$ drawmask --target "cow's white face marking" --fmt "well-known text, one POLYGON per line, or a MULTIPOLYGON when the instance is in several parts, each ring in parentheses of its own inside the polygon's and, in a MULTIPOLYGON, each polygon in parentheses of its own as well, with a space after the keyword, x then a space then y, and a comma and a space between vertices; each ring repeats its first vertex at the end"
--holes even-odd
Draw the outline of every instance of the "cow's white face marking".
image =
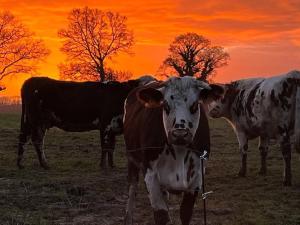
POLYGON ((163 106, 163 122, 165 131, 169 144, 182 145, 188 145, 192 143, 197 129, 199 125, 200 115, 200 100, 207 104, 213 99, 219 99, 223 93, 223 88, 218 85, 210 85, 195 79, 194 77, 185 77, 172 77, 155 88, 147 85, 142 89, 137 92, 137 98, 145 107, 150 108, 160 107, 163 106))
POLYGON ((229 107, 228 106, 228 102, 224 99, 220 100, 220 99, 218 100, 213 102, 208 105, 208 109, 209 115, 210 116, 214 118, 219 118, 224 116, 227 112, 229 107))
POLYGON ((237 90, 233 90, 229 89, 230 88, 223 84, 224 92, 225 90, 223 98, 219 98, 219 99, 213 101, 207 105, 208 113, 210 117, 214 118, 218 118, 223 117, 229 114, 230 106, 230 105, 232 102, 232 98, 236 93, 237 95, 237 90))
POLYGON ((184 141, 188 144, 192 141, 198 127, 200 118, 199 101, 200 92, 204 89, 205 83, 201 82, 199 86, 199 81, 198 81, 191 77, 185 77, 181 78, 170 78, 166 85, 162 91, 164 95, 164 100, 163 121, 166 134, 171 144, 172 143, 183 144, 184 141))
POLYGON ((123 127, 122 122, 123 124, 123 114, 120 114, 120 115, 113 117, 109 126, 109 130, 110 128, 112 132, 117 133, 121 132, 123 127))
POLYGON ((106 128, 104 132, 105 132, 105 136, 104 139, 107 140, 109 139, 108 135, 111 134, 117 134, 115 135, 122 133, 123 129, 123 114, 120 114, 120 115, 113 117, 110 123, 106 128))

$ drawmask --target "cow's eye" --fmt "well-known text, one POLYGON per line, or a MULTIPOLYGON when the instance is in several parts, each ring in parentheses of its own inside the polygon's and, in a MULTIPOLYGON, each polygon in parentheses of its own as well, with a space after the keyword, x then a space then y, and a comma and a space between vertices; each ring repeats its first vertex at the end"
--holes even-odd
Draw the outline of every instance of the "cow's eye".
POLYGON ((198 110, 198 104, 199 104, 197 100, 196 102, 194 102, 190 108, 190 112, 193 114, 197 112, 198 110))
POLYGON ((167 101, 164 101, 163 108, 164 106, 164 109, 168 115, 170 112, 170 107, 167 101))

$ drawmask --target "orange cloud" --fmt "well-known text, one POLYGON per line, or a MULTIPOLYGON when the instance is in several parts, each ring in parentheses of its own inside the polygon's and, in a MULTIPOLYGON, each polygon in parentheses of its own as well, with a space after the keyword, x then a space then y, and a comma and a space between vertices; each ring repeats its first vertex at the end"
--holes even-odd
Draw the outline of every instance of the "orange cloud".
MULTIPOLYGON (((196 32, 209 38, 215 44, 224 46, 232 56, 228 66, 218 70, 215 80, 223 82, 250 76, 270 75, 282 73, 292 69, 300 69, 300 5, 298 0, 259 0, 247 1, 231 0, 227 1, 219 0, 206 1, 202 0, 159 0, 139 1, 129 0, 125 1, 119 0, 71 0, 57 1, 25 0, 21 1, 13 0, 0 0, 1 9, 9 10, 17 16, 32 30, 36 33, 38 37, 43 38, 52 52, 45 63, 41 65, 40 74, 58 78, 57 64, 64 60, 64 56, 59 50, 61 43, 57 36, 57 31, 66 26, 68 13, 72 8, 86 6, 98 8, 102 10, 109 10, 116 11, 128 17, 128 27, 134 31, 136 44, 133 50, 135 52, 134 56, 121 55, 112 62, 116 68, 132 71, 135 76, 147 73, 154 74, 167 54, 169 44, 176 35, 187 32, 196 32)), ((0 93, 7 95, 17 95, 21 84, 26 76, 22 76, 15 82, 16 78, 6 79, 7 91, 0 93)))

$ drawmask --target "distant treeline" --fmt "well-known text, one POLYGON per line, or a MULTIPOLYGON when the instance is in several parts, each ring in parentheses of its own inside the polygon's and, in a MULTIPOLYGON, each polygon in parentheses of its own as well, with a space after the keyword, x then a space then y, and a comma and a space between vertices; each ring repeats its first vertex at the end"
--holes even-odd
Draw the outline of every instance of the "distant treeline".
POLYGON ((3 96, 1 97, 0 98, 0 105, 20 105, 21 103, 21 98, 18 96, 3 96))

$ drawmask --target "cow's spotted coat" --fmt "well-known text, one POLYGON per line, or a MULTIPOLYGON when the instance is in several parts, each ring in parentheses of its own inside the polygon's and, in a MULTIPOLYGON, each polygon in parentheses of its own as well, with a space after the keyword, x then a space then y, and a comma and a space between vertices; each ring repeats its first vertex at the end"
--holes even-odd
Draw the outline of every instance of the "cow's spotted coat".
POLYGON ((259 148, 261 156, 261 165, 260 174, 265 174, 267 169, 266 166, 266 160, 268 149, 269 139, 275 139, 279 140, 280 146, 285 163, 284 174, 284 185, 291 185, 291 169, 290 165, 291 157, 291 151, 290 136, 295 132, 296 140, 295 148, 299 148, 300 118, 300 92, 299 88, 300 72, 296 71, 292 71, 286 74, 269 78, 257 78, 241 80, 236 81, 229 84, 225 85, 225 95, 223 99, 212 103, 209 108, 209 114, 214 118, 223 117, 230 121, 236 133, 238 139, 242 162, 241 168, 239 172, 239 176, 245 176, 246 172, 247 153, 248 145, 248 140, 258 137, 260 138, 259 148))

